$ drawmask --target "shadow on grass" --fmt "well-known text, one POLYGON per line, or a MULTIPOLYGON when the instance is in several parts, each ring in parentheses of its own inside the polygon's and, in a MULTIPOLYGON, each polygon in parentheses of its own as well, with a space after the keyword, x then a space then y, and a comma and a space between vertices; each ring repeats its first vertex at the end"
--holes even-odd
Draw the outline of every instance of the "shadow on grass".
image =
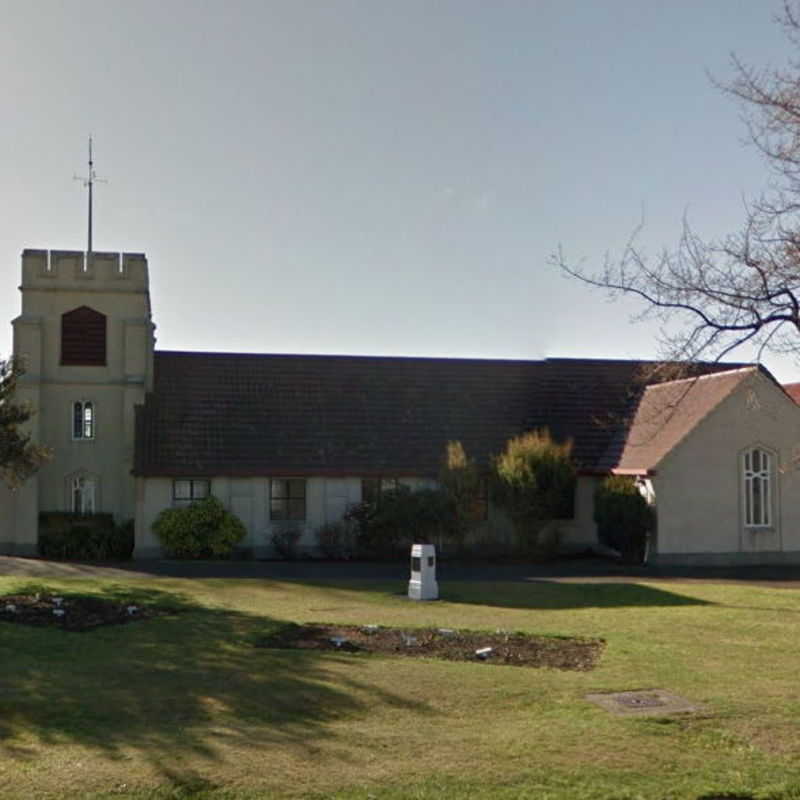
POLYGON ((545 579, 534 579, 524 583, 444 584, 440 586, 441 599, 452 602, 475 604, 508 608, 518 608, 544 610, 557 610, 591 608, 690 606, 713 604, 706 601, 642 584, 623 582, 586 583, 550 581, 545 579))
POLYGON ((755 795, 749 793, 744 795, 739 793, 715 793, 713 794, 706 794, 698 797, 697 800, 755 800, 755 795))
MULTIPOLYGON (((524 582, 488 581, 439 581, 439 599, 448 602, 507 608, 547 610, 560 610, 590 608, 694 606, 718 605, 713 602, 647 585, 631 582, 568 582, 537 577, 524 582)), ((398 598, 407 596, 407 582, 354 580, 350 581, 302 580, 298 584, 323 588, 330 592, 364 592, 393 595, 398 598)))
MULTIPOLYGON (((139 752, 175 787, 199 780, 192 770, 200 761, 218 761, 223 745, 227 752, 289 743, 312 756, 316 742, 332 735, 326 723, 384 704, 427 712, 427 708, 353 677, 359 662, 350 657, 299 651, 277 651, 254 648, 253 642, 286 621, 198 605, 183 595, 151 589, 112 586, 90 593, 108 599, 158 607, 164 613, 158 617, 76 633, 0 622, 0 753, 18 759, 41 756, 41 746, 83 745, 110 759, 124 759, 139 752), (348 666, 346 679, 330 667, 346 659, 348 666)), ((15 588, 14 593, 51 592, 42 582, 15 588)), ((71 593, 60 588, 58 592, 68 600, 71 593)))

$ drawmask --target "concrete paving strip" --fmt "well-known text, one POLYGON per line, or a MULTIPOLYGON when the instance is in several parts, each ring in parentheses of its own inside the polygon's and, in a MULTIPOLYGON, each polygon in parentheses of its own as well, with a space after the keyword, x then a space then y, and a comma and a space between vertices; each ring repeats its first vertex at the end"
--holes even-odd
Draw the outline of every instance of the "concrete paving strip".
POLYGON ((706 711, 705 707, 666 690, 660 689, 646 689, 607 693, 594 693, 586 695, 585 699, 614 714, 628 716, 657 716, 670 714, 706 711))

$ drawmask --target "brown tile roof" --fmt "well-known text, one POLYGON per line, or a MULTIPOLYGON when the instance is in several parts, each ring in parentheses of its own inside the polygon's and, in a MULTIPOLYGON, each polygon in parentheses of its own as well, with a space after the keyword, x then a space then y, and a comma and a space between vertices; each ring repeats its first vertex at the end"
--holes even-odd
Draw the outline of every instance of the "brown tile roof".
MULTIPOLYGON (((513 436, 534 428, 548 427, 558 440, 574 439, 574 457, 581 468, 609 470, 609 459, 621 452, 625 432, 646 384, 664 378, 653 374, 654 362, 579 359, 550 359, 543 361, 163 352, 155 353, 155 389, 137 411, 135 473, 143 475, 319 475, 436 474, 447 441, 460 439, 469 456, 484 464, 513 436)), ((724 370, 724 365, 696 365, 698 371, 724 370)))
POLYGON ((333 356, 264 355, 158 352, 155 359, 155 387, 138 415, 136 472, 143 474, 382 474, 435 474, 448 440, 460 438, 469 456, 483 462, 511 436, 526 429, 538 391, 539 370, 537 362, 333 356))
POLYGON ((655 469, 661 460, 689 434, 692 429, 739 386, 759 372, 759 367, 751 366, 734 370, 669 382, 647 387, 639 403, 631 426, 626 437, 622 453, 615 466, 608 464, 616 471, 645 473, 655 469))
POLYGON ((547 359, 539 404, 542 411, 540 424, 547 426, 557 440, 574 439, 573 456, 584 471, 606 473, 616 466, 625 444, 628 432, 643 393, 648 386, 668 381, 673 378, 725 371, 743 366, 739 364, 696 363, 692 364, 618 360, 570 359, 547 359))
POLYGON ((573 458, 585 469, 594 469, 608 449, 611 442, 622 435, 635 408, 636 402, 647 383, 653 379, 652 372, 657 365, 652 362, 622 360, 567 359, 547 359, 543 364, 543 377, 540 396, 536 400, 539 415, 538 426, 547 427, 556 440, 573 439, 573 458))
POLYGON ((791 398, 796 403, 800 404, 800 383, 791 383, 787 384, 783 384, 782 387, 784 390, 791 398))

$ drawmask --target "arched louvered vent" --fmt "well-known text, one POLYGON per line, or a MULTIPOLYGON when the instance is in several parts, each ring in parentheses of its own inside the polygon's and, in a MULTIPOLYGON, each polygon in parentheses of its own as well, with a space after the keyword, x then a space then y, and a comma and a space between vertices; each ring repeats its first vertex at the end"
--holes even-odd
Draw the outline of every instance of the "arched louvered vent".
POLYGON ((106 366, 106 335, 107 323, 106 316, 86 306, 82 306, 62 315, 61 322, 61 364, 67 366, 106 366))

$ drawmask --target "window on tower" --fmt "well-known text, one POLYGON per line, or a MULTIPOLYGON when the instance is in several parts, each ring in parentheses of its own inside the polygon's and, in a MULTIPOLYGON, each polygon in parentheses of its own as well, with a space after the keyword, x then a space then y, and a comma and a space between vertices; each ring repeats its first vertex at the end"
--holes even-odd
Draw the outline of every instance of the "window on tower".
POLYGON ((84 515, 94 514, 96 510, 97 480, 94 477, 83 475, 77 475, 71 479, 71 512, 84 515))
POLYGON ((90 440, 95 438, 96 422, 94 404, 90 401, 76 401, 73 405, 73 416, 72 423, 73 427, 72 438, 75 440, 90 440))

